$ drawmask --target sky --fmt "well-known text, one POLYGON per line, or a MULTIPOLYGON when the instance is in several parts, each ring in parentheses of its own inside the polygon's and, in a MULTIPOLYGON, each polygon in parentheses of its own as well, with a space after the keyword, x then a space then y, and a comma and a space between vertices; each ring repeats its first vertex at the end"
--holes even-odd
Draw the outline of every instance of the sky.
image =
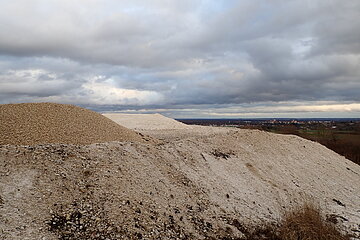
POLYGON ((0 0, 0 104, 27 102, 53 102, 75 104, 101 112, 150 113, 156 112, 175 118, 233 118, 292 117, 296 118, 317 117, 360 117, 360 0, 155 0, 0 0))

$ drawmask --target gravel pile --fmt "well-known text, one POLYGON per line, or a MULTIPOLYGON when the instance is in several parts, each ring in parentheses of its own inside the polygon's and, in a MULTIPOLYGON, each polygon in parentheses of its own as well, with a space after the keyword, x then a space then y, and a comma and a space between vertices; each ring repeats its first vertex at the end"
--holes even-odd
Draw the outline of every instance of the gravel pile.
POLYGON ((219 128, 214 132, 210 126, 196 129, 195 137, 187 130, 187 134, 177 134, 176 140, 170 130, 163 131, 171 135, 159 144, 149 144, 126 142, 111 142, 87 145, 45 144, 32 146, 0 145, 0 239, 19 240, 28 239, 65 240, 171 239, 187 240, 195 239, 270 239, 260 236, 265 232, 259 231, 259 237, 244 237, 253 231, 255 226, 264 222, 277 224, 284 212, 292 209, 305 201, 311 201, 319 205, 324 217, 346 232, 356 235, 353 239, 360 240, 360 166, 350 161, 319 144, 295 136, 275 134, 254 130, 219 128))
POLYGON ((116 123, 98 113, 72 105, 49 103, 23 103, 21 104, 8 104, 0 105, 0 145, 8 144, 15 145, 30 145, 50 143, 81 144, 79 145, 113 141, 130 141, 141 142, 142 138, 139 134, 116 123))

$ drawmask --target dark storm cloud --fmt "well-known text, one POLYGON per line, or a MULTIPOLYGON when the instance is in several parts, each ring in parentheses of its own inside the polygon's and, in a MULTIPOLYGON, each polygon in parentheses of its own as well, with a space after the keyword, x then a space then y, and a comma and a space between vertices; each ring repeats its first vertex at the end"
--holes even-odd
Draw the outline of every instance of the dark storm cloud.
POLYGON ((67 0, 59 1, 27 0, 5 0, 0 10, 0 99, 2 103, 17 101, 40 101, 44 100, 90 104, 125 107, 147 105, 154 108, 176 106, 200 105, 209 107, 213 104, 248 104, 291 101, 336 101, 359 102, 360 82, 360 3, 356 0, 343 1, 337 0, 294 1, 276 0, 271 2, 258 0, 230 1, 113 1, 83 0, 75 2, 67 0))

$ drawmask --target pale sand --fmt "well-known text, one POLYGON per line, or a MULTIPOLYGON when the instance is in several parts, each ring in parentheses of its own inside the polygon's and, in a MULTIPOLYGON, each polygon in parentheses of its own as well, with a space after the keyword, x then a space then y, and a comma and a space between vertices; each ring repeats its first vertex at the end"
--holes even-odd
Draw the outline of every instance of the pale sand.
POLYGON ((179 122, 175 120, 164 116, 160 114, 131 114, 114 113, 110 114, 102 114, 106 117, 121 125, 131 129, 138 130, 155 130, 176 129, 191 129, 192 127, 183 123, 179 122))

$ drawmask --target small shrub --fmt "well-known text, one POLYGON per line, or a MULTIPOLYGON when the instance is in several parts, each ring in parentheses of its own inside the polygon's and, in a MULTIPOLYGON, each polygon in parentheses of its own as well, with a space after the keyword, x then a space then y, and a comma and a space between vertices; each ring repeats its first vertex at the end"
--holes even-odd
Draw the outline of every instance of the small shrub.
POLYGON ((319 209, 311 203, 307 203, 291 211, 286 213, 283 219, 279 229, 279 234, 282 240, 349 240, 350 238, 340 233, 334 224, 326 221, 322 216, 319 209))
POLYGON ((325 220, 322 216, 319 209, 314 204, 306 203, 301 206, 285 213, 282 220, 277 225, 269 223, 265 223, 255 226, 249 227, 243 232, 245 236, 244 240, 351 240, 349 236, 343 234, 336 228, 334 224, 325 220))

